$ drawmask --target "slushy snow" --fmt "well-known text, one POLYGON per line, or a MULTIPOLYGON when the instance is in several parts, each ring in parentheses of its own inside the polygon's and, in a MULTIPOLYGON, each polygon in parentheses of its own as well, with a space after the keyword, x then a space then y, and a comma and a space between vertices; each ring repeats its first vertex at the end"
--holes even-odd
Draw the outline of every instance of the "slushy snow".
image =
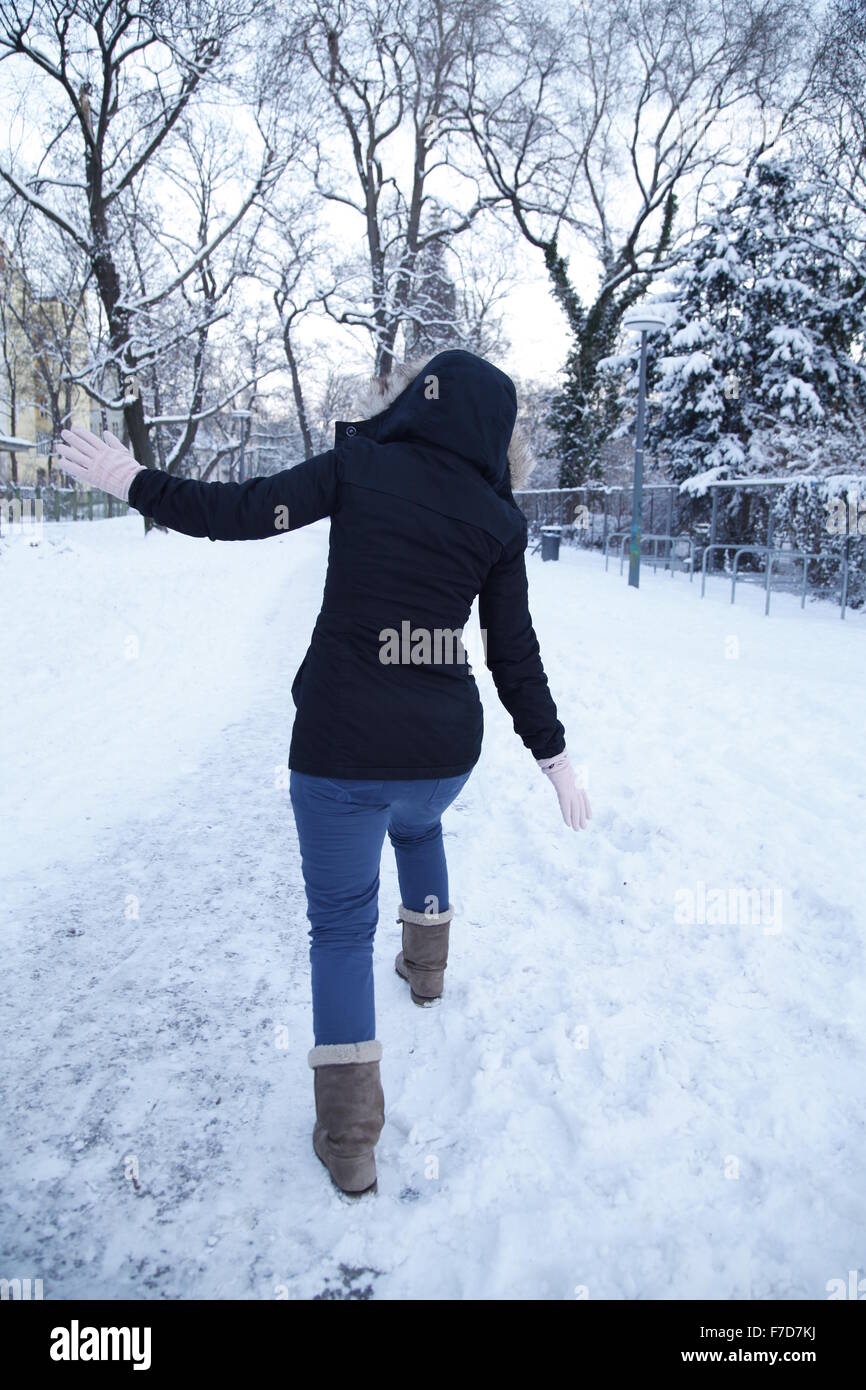
POLYGON ((455 913, 443 1004, 421 1011, 395 973, 397 881, 389 845, 384 849, 375 971, 387 1122, 377 1151, 379 1194, 353 1203, 337 1194, 312 1151, 313 1094, 305 903, 285 770, 293 708, 288 690, 319 610, 328 523, 262 543, 217 545, 144 530, 135 516, 46 527, 38 545, 19 535, 0 541, 4 582, 2 1128, 0 1277, 42 1278, 45 1298, 826 1298, 828 1281, 866 1272, 864 902, 866 619, 780 593, 765 620, 762 593, 744 586, 732 608, 727 585, 646 571, 638 594, 597 556, 565 549, 558 566, 529 557, 531 609, 573 760, 586 768, 594 819, 582 835, 563 827, 553 791, 513 732, 486 671, 476 669, 487 718, 483 758, 444 823, 455 913))

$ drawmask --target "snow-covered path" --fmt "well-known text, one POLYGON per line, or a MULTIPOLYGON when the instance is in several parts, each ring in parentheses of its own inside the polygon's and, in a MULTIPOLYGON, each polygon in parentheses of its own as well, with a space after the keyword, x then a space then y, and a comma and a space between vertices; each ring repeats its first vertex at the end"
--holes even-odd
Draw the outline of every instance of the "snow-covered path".
POLYGON ((758 593, 744 592, 733 609, 719 583, 702 603, 683 577, 647 576, 638 595, 595 557, 567 552, 558 566, 530 559, 532 611, 574 758, 587 765, 595 817, 586 836, 564 830, 550 789, 517 739, 481 671, 487 728, 482 761, 445 823, 456 914, 446 996, 440 1009, 416 1010, 395 974, 397 878, 385 847, 376 960, 387 1123, 378 1149, 379 1195, 352 1204, 336 1195, 313 1153, 306 917, 284 770, 292 708, 288 689, 319 606, 327 526, 260 544, 223 546, 143 532, 135 516, 110 522, 46 527, 41 545, 3 541, 3 935, 0 1277, 43 1278, 45 1297, 825 1298, 828 1280, 866 1271, 864 948, 866 768, 866 622, 779 596, 765 621, 758 593))

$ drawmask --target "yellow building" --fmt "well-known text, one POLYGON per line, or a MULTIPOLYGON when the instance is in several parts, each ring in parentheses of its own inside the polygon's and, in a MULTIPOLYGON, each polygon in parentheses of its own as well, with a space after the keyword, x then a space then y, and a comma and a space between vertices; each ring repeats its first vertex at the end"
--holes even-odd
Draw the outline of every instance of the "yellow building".
POLYGON ((70 364, 73 371, 83 370, 89 361, 84 306, 78 306, 36 293, 0 238, 0 466, 0 484, 17 483, 25 486, 53 481, 68 485, 66 475, 56 470, 56 451, 61 429, 71 424, 100 428, 87 392, 79 385, 62 380, 70 364))

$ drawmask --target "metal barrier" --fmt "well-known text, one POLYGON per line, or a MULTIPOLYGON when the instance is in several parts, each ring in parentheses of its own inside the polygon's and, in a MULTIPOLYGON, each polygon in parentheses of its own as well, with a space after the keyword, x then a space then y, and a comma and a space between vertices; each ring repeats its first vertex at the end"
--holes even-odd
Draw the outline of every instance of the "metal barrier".
POLYGON ((0 487, 0 532, 12 516, 38 516, 41 522, 77 521, 85 519, 111 518, 129 513, 129 505, 95 489, 57 486, 52 484, 19 485, 9 484, 0 487))
POLYGON ((604 547, 605 571, 608 571, 609 565, 609 548, 612 542, 622 537, 629 538, 630 531, 617 530, 611 533, 605 540, 604 547))
POLYGON ((735 548, 732 571, 731 603, 734 604, 740 554, 748 553, 765 555, 767 561, 765 579, 765 615, 769 615, 773 564, 774 558, 781 556, 802 563, 803 567, 801 590, 801 610, 805 607, 808 561, 814 557, 801 552, 763 546, 740 546, 735 548))
POLYGON ((731 551, 735 546, 730 542, 710 544, 704 547, 701 564, 702 573, 701 594, 702 599, 705 595, 705 588, 707 572, 707 558, 713 551, 731 551))
POLYGON ((735 603, 735 594, 740 554, 747 553, 763 555, 768 561, 764 578, 766 592, 765 615, 769 613, 771 585, 774 559, 781 557, 793 560, 803 565, 801 588, 801 609, 805 607, 808 561, 815 557, 811 555, 782 548, 772 548, 765 546, 735 546, 730 543, 715 543, 704 548, 701 564, 702 575, 701 598, 705 596, 708 556, 715 551, 734 551, 732 575, 731 603, 735 603))
MULTIPOLYGON (((654 551, 652 559, 654 573, 659 561, 658 542, 664 542, 672 548, 664 563, 669 563, 671 578, 675 570, 673 547, 679 545, 688 547, 688 563, 690 583, 694 574, 694 543, 691 537, 683 535, 670 535, 666 533, 649 533, 641 536, 641 548, 646 541, 654 541, 654 551)), ((609 567, 609 549, 612 542, 619 539, 620 551, 620 574, 623 574, 625 546, 630 541, 630 529, 626 531, 615 531, 606 539, 604 551, 606 571, 609 567)), ((644 558, 649 562, 649 557, 645 557, 642 549, 642 562, 644 558)))

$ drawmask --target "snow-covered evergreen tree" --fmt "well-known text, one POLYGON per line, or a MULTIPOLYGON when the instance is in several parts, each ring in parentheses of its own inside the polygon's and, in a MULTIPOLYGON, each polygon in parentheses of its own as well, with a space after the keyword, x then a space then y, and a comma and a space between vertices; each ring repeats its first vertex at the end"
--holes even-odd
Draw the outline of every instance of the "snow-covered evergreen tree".
POLYGON ((738 473, 744 468, 748 433, 744 418, 742 385, 749 379, 750 348, 742 333, 742 305, 745 270, 726 216, 717 214, 677 273, 671 296, 677 307, 665 334, 649 342, 648 383, 657 400, 657 410, 650 410, 650 448, 664 452, 669 476, 680 481, 696 472, 713 474, 738 473))
POLYGON ((794 161, 774 157, 757 164, 732 201, 714 216, 673 277, 677 311, 668 332, 650 345, 650 377, 657 403, 650 413, 650 443, 677 480, 786 471, 819 473, 859 466, 866 418, 866 368, 863 357, 866 257, 839 234, 825 190, 794 161))
POLYGON ((743 231, 738 249, 748 270, 744 316, 751 352, 751 431, 749 460, 752 471, 791 466, 798 471, 825 472, 834 460, 820 454, 834 432, 847 429, 860 435, 866 403, 866 371, 860 357, 863 337, 866 261, 852 265, 849 247, 840 239, 821 186, 807 178, 795 162, 773 161, 757 167, 756 177, 745 189, 743 231))

